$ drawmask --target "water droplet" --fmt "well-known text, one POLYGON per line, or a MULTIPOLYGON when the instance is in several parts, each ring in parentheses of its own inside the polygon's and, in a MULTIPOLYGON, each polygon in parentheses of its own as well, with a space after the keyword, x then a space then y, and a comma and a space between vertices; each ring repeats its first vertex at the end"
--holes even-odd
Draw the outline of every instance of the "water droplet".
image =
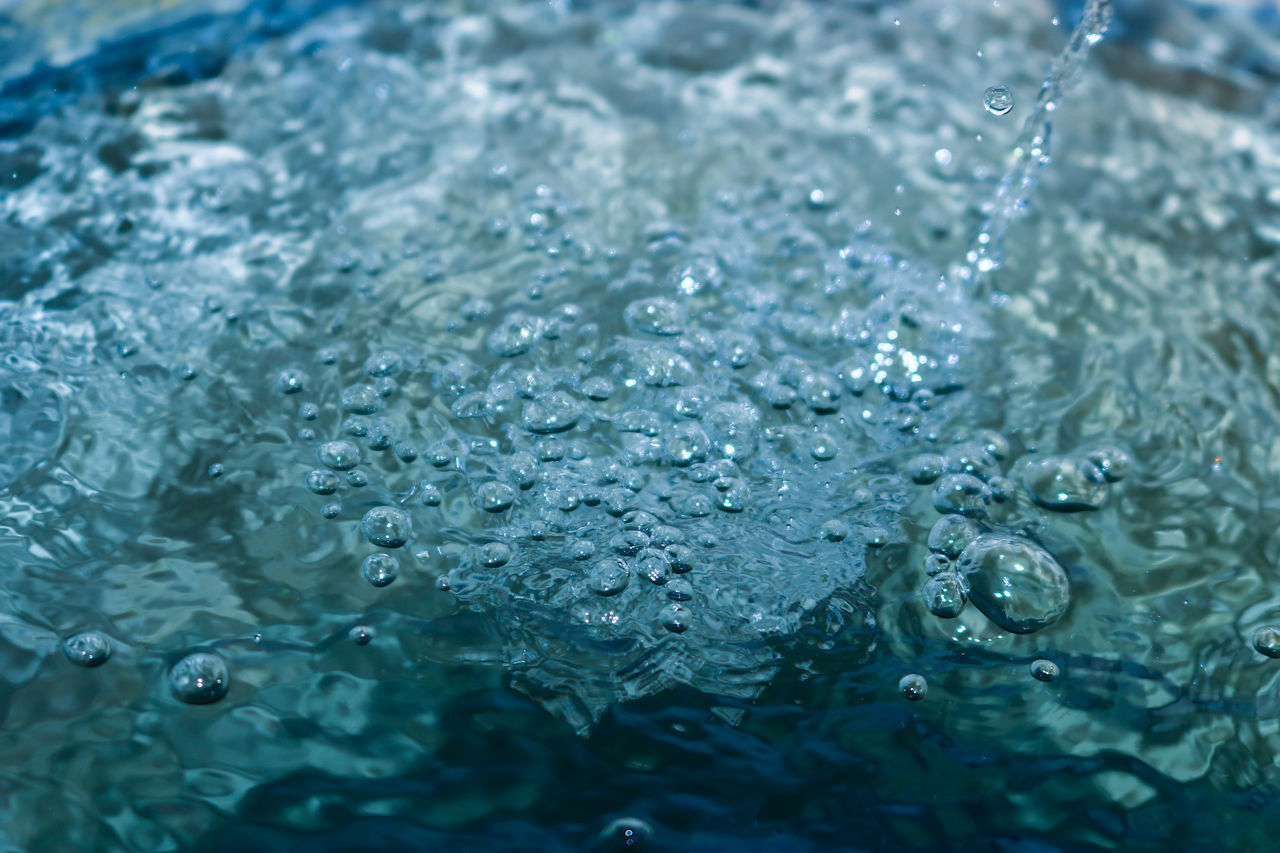
POLYGON ((320 463, 332 469, 345 471, 353 468, 360 463, 360 449, 356 444, 347 440, 342 439, 328 442, 320 446, 317 451, 317 457, 320 463))
POLYGON ((948 515, 938 520, 931 529, 928 540, 928 547, 932 550, 952 559, 957 558, 966 547, 979 535, 980 531, 976 523, 959 515, 948 515))
POLYGON ((227 693, 229 686, 229 673, 226 663, 220 656, 211 653, 197 652, 184 657, 171 668, 168 678, 169 689, 177 699, 188 704, 210 704, 221 700, 227 693))
POLYGON ((1099 509, 1107 498, 1106 480, 1102 471, 1090 460, 1070 457, 1047 457, 1029 462, 1023 473, 1023 482, 1036 503, 1048 509, 1061 512, 1072 512, 1099 509))
POLYGON ((969 583, 971 599, 981 612, 1002 628, 1017 633, 1035 632, 1054 622, 1066 611, 1069 601, 1069 585, 1066 573, 1047 552, 1027 541, 1000 535, 983 535, 972 541, 959 558, 957 567, 969 583))
POLYGON ((588 575, 587 582, 591 591, 600 596, 611 596, 616 595, 623 591, 629 583, 631 575, 630 569, 625 561, 616 557, 610 557, 599 561, 594 564, 588 575))
POLYGON ((923 675, 913 673, 902 676, 898 684, 899 693, 908 701, 919 701, 926 697, 927 689, 927 682, 923 675))
POLYGON ((1257 629, 1253 638, 1254 648, 1260 653, 1272 658, 1280 658, 1280 628, 1268 626, 1257 629))
POLYGON ((1056 680, 1060 674, 1060 668, 1055 662, 1045 659, 1037 659, 1031 665, 1030 671, 1033 677, 1038 680, 1044 682, 1051 682, 1056 680))
POLYGON ((399 568, 399 561, 392 555, 381 553, 376 553, 368 556, 362 561, 361 572, 363 576, 372 586, 380 588, 389 585, 398 578, 399 568))
POLYGON ((108 639, 101 633, 94 631, 87 631, 68 636, 61 645, 62 652, 68 661, 81 667, 90 668, 98 667, 107 662, 111 654, 111 647, 108 639))
POLYGON ((958 617, 963 610, 968 598, 968 585, 962 576, 953 572, 944 572, 929 577, 922 589, 922 597, 926 606, 933 615, 948 619, 958 617))
POLYGON ((368 510, 362 520, 361 527, 368 541, 380 547, 395 548, 405 545, 411 536, 411 522, 409 516, 401 510, 391 507, 381 506, 368 510))
POLYGON ((993 86, 985 90, 983 94, 983 103, 988 112, 998 116, 1006 115, 1013 107, 1014 101, 1011 91, 1006 86, 993 86))

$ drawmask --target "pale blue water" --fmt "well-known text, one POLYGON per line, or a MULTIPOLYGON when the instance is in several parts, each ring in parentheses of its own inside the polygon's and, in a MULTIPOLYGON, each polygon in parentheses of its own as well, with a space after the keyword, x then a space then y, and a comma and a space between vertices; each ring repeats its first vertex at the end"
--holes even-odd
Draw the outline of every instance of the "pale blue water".
POLYGON ((1266 849, 1274 830, 1277 642, 1257 630, 1276 625, 1276 247, 1280 237, 1277 16, 1266 5, 1121 2, 1101 43, 1106 13, 1072 35, 1082 3, 229 2, 115 6, 29 1, 0 6, 0 417, 5 587, 0 603, 0 839, 11 850, 461 849, 904 850, 1266 849))

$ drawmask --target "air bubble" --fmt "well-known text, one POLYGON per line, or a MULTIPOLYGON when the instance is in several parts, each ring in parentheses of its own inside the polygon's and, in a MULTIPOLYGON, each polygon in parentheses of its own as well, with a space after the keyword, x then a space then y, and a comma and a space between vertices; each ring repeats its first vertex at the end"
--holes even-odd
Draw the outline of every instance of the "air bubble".
POLYGON ((1067 457, 1048 457, 1033 461, 1027 465, 1023 473, 1023 482, 1035 502, 1045 508, 1061 512, 1073 512, 1099 509, 1107 498, 1106 478, 1100 468, 1089 460, 1067 457))
POLYGON ((926 697, 927 689, 927 682, 923 675, 912 673, 902 677, 898 684, 898 689, 903 698, 909 701, 919 701, 926 697))
POLYGON ((476 491, 476 503, 479 508, 490 513, 500 513, 510 508, 516 500, 516 490, 504 483, 496 481, 490 481, 479 486, 476 491))
POLYGON ((982 535, 969 544, 959 558, 957 567, 969 583, 971 599, 981 612, 1002 628, 1017 633, 1033 633, 1054 622, 1065 613, 1069 602, 1069 585, 1066 573, 1048 553, 1027 541, 999 535, 982 535))
POLYGON ((1055 662, 1045 659, 1037 659, 1031 665, 1030 671, 1033 677, 1037 680, 1044 682, 1051 682, 1056 680, 1060 674, 1060 668, 1055 662))
POLYGON ((107 638, 101 633, 94 631, 86 631, 69 636, 61 643, 61 651, 68 661, 78 666, 89 668, 97 667, 107 662, 111 655, 111 647, 107 638))
POLYGON ((276 390, 284 394, 295 394, 304 390, 309 380, 305 373, 296 369, 290 369, 280 373, 276 380, 276 390))
POLYGON ((380 588, 387 586, 397 579, 399 572, 399 561, 392 555, 380 553, 368 555, 361 563, 361 574, 372 586, 380 588))
POLYGON ((340 480, 337 474, 332 471, 323 469, 315 469, 307 474, 305 480, 306 487, 315 494, 328 495, 336 492, 340 484, 340 480))
POLYGON ((672 603, 662 610, 660 619, 662 626, 672 633, 680 634, 685 632, 689 628, 691 617, 689 610, 679 603, 672 603))
POLYGON ((661 297, 634 301, 624 309, 624 320, 631 331, 661 336, 674 336, 682 334, 684 330, 683 318, 686 313, 674 301, 661 297))
POLYGON ((411 522, 409 516, 401 510, 391 507, 382 506, 371 509, 363 517, 361 527, 368 541, 380 547, 391 548, 401 547, 407 543, 411 535, 411 522))
POLYGON ((381 404, 380 399, 372 386, 365 384, 357 384, 346 387, 340 394, 340 404, 342 411, 352 414, 367 415, 376 412, 381 404))
POLYGON ((1272 658, 1280 658, 1280 628, 1268 626, 1257 629, 1253 638, 1253 646, 1259 653, 1272 658))
POLYGON ((229 688, 229 673, 226 663, 220 656, 210 653, 198 652, 186 656, 173 666, 168 677, 169 689, 175 697, 184 703, 200 705, 215 703, 225 696, 229 688))
POLYGON ((991 499, 991 494, 988 486, 975 476, 968 474, 951 474, 941 479, 935 487, 932 500, 934 508, 941 513, 980 516, 985 515, 991 499))
POLYGON ((925 583, 921 592, 925 605, 933 615, 947 619, 958 617, 963 610, 968 598, 968 586, 963 577, 955 572, 944 572, 932 576, 925 583))
POLYGON ((914 483, 923 484, 933 483, 940 477, 945 469, 946 461, 940 454, 922 454, 911 459, 908 463, 908 474, 914 483))
POLYGON ((350 629, 348 636, 353 643, 358 646, 364 646, 370 643, 375 637, 375 631, 371 626, 359 625, 350 629))
POLYGON ((931 550, 951 559, 959 557, 962 551, 979 535, 980 531, 976 523, 959 515, 948 515, 938 520, 931 529, 928 539, 928 546, 931 550))
POLYGON ((589 589, 595 594, 606 597, 616 595, 622 592, 629 583, 631 575, 630 569, 625 561, 619 558, 614 557, 601 560, 594 565, 589 573, 587 581, 589 589))
POLYGON ((1099 469, 1108 482, 1119 482, 1126 477, 1132 465, 1132 461, 1127 453, 1118 447, 1108 446, 1088 452, 1085 458, 1099 469))
POLYGON ((988 112, 994 115, 1001 116, 1011 111, 1014 105, 1014 100, 1011 92, 1006 86, 993 86, 985 90, 983 94, 983 103, 988 112))
POLYGON ((350 441, 341 439, 324 443, 317 450, 317 457, 320 463, 332 469, 345 471, 353 468, 360 463, 360 449, 356 444, 350 441))
POLYGON ((521 416, 521 423, 527 431, 536 434, 545 434, 561 432, 570 429, 578 423, 583 409, 569 393, 562 391, 556 391, 544 398, 532 400, 525 404, 521 416))
POLYGON ((597 839, 598 846, 605 849, 640 849, 649 843, 653 833, 651 827, 643 820, 633 817, 623 817, 613 821, 602 830, 597 839))

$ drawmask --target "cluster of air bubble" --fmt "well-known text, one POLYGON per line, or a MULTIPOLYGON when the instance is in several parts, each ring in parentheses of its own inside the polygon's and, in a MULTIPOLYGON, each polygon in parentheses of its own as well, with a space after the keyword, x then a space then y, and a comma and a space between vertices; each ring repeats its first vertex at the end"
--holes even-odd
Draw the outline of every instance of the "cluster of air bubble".
POLYGON ((862 576, 864 550, 890 541, 908 484, 902 468, 913 447, 936 442, 962 381, 962 335, 977 327, 953 292, 868 241, 828 245, 817 241, 771 260, 764 249, 790 227, 788 205, 771 200, 729 211, 720 233, 740 248, 737 266, 674 222, 648 227, 639 246, 601 250, 563 224, 576 209, 541 184, 512 219, 529 223, 522 240, 540 250, 574 248, 559 277, 593 274, 619 296, 590 305, 554 301, 557 276, 538 276, 522 293, 460 300, 439 346, 411 342, 429 335, 397 328, 401 343, 339 354, 322 348, 313 360, 267 378, 297 409, 298 435, 313 466, 299 474, 325 518, 358 524, 367 551, 354 568, 373 587, 390 587, 412 564, 462 600, 500 609, 535 607, 563 615, 571 629, 560 655, 598 669, 600 685, 575 698, 591 716, 617 696, 615 672, 643 658, 647 667, 625 696, 685 681, 726 692, 725 673, 768 671, 770 638, 792 634, 815 606, 862 576), (605 636, 622 641, 607 659, 584 651, 605 636))
POLYGON ((1066 612, 1071 599, 1067 572, 1045 548, 1022 532, 1017 511, 1022 494, 1039 507, 1061 513, 1100 509, 1107 499, 1109 485, 1124 478, 1131 464, 1125 451, 1111 445, 1075 455, 1051 456, 1028 455, 1018 462, 1015 480, 1004 476, 1012 444, 996 431, 984 430, 940 453, 921 454, 908 463, 914 483, 933 486, 932 506, 941 516, 930 529, 921 598, 931 614, 946 619, 959 618, 969 601, 998 628, 1018 634, 1034 633, 1054 623, 1066 612))

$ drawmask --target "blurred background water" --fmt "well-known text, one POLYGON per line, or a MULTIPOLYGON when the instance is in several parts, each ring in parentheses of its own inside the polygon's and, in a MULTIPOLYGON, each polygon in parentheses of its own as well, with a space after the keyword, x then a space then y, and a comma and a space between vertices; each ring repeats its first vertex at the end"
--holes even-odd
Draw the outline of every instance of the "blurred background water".
POLYGON ((1116 0, 1109 29, 1083 27, 1073 89, 1027 122, 1086 5, 1028 0, 657 2, 653 0, 235 0, 196 2, 0 0, 0 547, 0 846, 7 850, 906 850, 1272 850, 1280 786, 1280 574, 1280 313, 1276 306, 1280 236, 1280 15, 1270 3, 1116 0))

